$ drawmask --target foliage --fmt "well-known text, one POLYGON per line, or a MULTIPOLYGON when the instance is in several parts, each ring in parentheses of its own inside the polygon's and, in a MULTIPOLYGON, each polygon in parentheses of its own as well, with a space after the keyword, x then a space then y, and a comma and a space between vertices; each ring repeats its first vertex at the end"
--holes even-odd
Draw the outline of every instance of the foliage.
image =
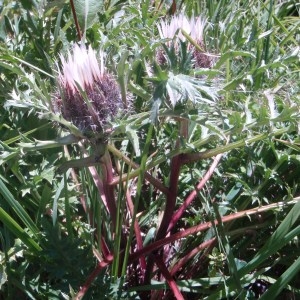
MULTIPOLYGON (((0 7, 0 137, 0 296, 6 299, 252 299, 298 298, 300 293, 299 270, 300 155, 299 124, 300 90, 299 5, 294 1, 227 1, 147 1, 4 1, 0 7), (61 61, 79 41, 105 54, 106 69, 118 83, 124 110, 110 122, 104 138, 95 132, 87 133, 58 112, 54 107, 62 88, 59 75, 61 61), (189 33, 178 28, 173 39, 161 37, 157 26, 162 19, 166 22, 180 12, 191 18, 201 15, 206 21, 202 41, 197 40, 189 33)), ((92 104, 84 89, 77 89, 87 106, 92 104)))

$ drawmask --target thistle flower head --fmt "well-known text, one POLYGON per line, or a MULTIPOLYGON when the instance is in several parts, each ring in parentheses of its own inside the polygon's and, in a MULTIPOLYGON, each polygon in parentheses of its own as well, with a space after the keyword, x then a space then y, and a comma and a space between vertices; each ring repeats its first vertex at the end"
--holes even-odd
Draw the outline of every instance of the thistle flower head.
POLYGON ((196 18, 195 17, 187 18, 184 14, 180 14, 172 17, 170 21, 165 21, 161 20, 159 24, 157 25, 160 36, 163 39, 173 39, 178 31, 177 38, 183 42, 187 41, 184 35, 183 35, 181 30, 183 30, 193 39, 198 43, 202 43, 203 39, 203 31, 206 21, 206 20, 201 18, 200 16, 196 18))
POLYGON ((58 82, 60 86, 61 94, 56 97, 54 105, 57 111, 61 112, 64 118, 74 124, 85 133, 92 131, 103 131, 108 122, 114 117, 122 106, 122 103, 118 86, 113 76, 107 73, 104 67, 103 53, 100 53, 98 60, 95 52, 90 46, 87 50, 84 46, 75 45, 72 52, 68 52, 67 57, 60 55, 61 65, 59 69, 58 82))
MULTIPOLYGON (((206 20, 200 16, 188 18, 183 14, 179 14, 166 21, 162 20, 157 24, 158 31, 161 39, 171 39, 165 43, 169 47, 172 45, 178 50, 181 42, 187 42, 185 35, 184 36, 183 31, 190 36, 202 50, 204 46, 204 42, 203 33, 206 22, 206 20)), ((190 43, 189 42, 187 46, 192 55, 194 62, 195 67, 210 67, 212 62, 209 56, 205 55, 204 51, 199 51, 195 46, 190 43)), ((162 53, 158 53, 158 61, 162 62, 165 60, 162 56, 162 53)))
POLYGON ((73 92, 78 91, 78 84, 82 90, 85 90, 92 87, 94 82, 98 80, 100 81, 103 76, 104 72, 103 59, 103 53, 100 54, 100 63, 98 63, 94 50, 93 50, 90 45, 87 51, 83 46, 74 45, 73 53, 72 55, 69 51, 66 60, 63 55, 60 55, 62 66, 59 75, 60 83, 65 87, 63 88, 71 90, 68 92, 73 92))

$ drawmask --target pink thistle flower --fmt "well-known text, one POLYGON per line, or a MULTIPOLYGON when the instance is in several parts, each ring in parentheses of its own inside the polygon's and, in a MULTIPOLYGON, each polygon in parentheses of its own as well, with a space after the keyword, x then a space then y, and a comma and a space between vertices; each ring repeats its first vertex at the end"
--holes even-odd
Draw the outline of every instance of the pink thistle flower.
POLYGON ((178 31, 177 38, 185 43, 186 39, 180 30, 184 30, 187 34, 191 36, 191 38, 198 42, 203 42, 203 33, 204 27, 206 23, 206 20, 201 18, 200 16, 196 18, 194 17, 188 19, 184 14, 180 14, 172 17, 170 21, 165 21, 161 20, 159 24, 157 25, 160 37, 163 39, 173 39, 178 31))
POLYGON ((94 131, 103 131, 108 122, 115 117, 117 113, 122 107, 122 103, 119 88, 114 78, 105 71, 103 55, 101 52, 98 60, 95 52, 90 46, 87 50, 84 46, 75 45, 71 54, 69 51, 67 57, 60 55, 61 65, 59 69, 58 80, 60 87, 61 95, 55 98, 55 104, 56 110, 60 111, 65 119, 74 123, 78 128, 84 132, 94 131))
MULTIPOLYGON (((162 20, 157 25, 158 31, 161 39, 171 39, 165 43, 169 48, 173 44, 176 50, 178 49, 180 41, 183 42, 187 42, 187 40, 183 32, 183 31, 191 37, 198 45, 202 50, 204 46, 204 41, 203 34, 206 20, 201 17, 195 17, 187 18, 184 14, 180 14, 176 16, 172 16, 170 20, 166 21, 162 20)), ((211 67, 211 58, 203 52, 204 50, 200 52, 195 46, 188 42, 188 50, 192 52, 195 67, 211 67)), ((165 61, 162 57, 162 53, 158 53, 158 61, 165 61)))
POLYGON ((103 55, 100 55, 100 66, 97 60, 96 55, 92 48, 89 46, 88 50, 81 46, 75 45, 73 51, 73 55, 69 52, 66 60, 63 55, 60 55, 62 66, 59 75, 59 79, 66 89, 69 88, 73 92, 78 91, 78 84, 82 90, 85 90, 92 87, 94 81, 100 80, 103 76, 104 72, 103 59, 103 55))

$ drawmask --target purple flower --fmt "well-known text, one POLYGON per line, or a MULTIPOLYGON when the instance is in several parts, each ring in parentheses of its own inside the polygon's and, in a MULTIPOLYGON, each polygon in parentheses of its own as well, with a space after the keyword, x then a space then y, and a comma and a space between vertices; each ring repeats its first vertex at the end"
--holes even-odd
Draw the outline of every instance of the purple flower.
POLYGON ((170 21, 165 21, 161 20, 159 24, 157 25, 160 36, 163 39, 173 39, 178 31, 177 38, 183 42, 187 41, 181 30, 183 30, 194 40, 201 45, 203 42, 203 32, 206 21, 199 16, 198 18, 193 17, 189 19, 184 14, 180 14, 177 16, 173 16, 170 21))
POLYGON ((87 50, 85 46, 75 45, 72 52, 69 52, 66 58, 60 54, 61 64, 59 71, 58 80, 61 93, 56 98, 54 102, 57 111, 61 112, 65 119, 72 122, 84 133, 92 131, 95 132, 102 132, 109 123, 122 107, 119 88, 113 76, 106 72, 104 65, 103 53, 100 53, 98 60, 94 50, 90 46, 87 50))
MULTIPOLYGON (((187 46, 192 55, 194 63, 194 67, 199 67, 204 68, 211 67, 212 63, 211 57, 205 53, 204 46, 204 41, 203 34, 206 20, 199 16, 195 17, 188 18, 183 14, 178 14, 180 15, 174 16, 169 20, 161 20, 157 26, 161 39, 170 39, 165 43, 169 47, 174 46, 177 52, 181 42, 186 42, 189 44, 187 46), (191 38, 198 47, 187 41, 186 37, 183 33, 183 30, 191 38)), ((167 60, 163 57, 163 53, 159 50, 158 57, 158 61, 162 63, 167 60)))

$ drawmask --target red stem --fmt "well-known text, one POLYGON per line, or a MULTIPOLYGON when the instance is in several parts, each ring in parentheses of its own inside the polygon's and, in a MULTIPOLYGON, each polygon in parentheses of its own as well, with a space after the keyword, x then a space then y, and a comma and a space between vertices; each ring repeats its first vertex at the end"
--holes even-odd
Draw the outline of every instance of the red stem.
MULTIPOLYGON (((133 261, 139 258, 140 256, 149 254, 165 245, 173 242, 177 240, 200 232, 210 228, 213 226, 212 222, 207 222, 192 227, 180 232, 178 232, 168 237, 158 240, 147 246, 146 246, 141 250, 137 251, 130 256, 130 261, 133 261)), ((284 206, 284 205, 288 205, 296 202, 293 200, 288 203, 283 202, 270 204, 265 206, 259 207, 254 208, 235 213, 222 217, 222 222, 225 223, 241 218, 245 217, 266 211, 284 206)), ((214 224, 217 225, 219 221, 213 220, 214 224)), ((300 198, 298 199, 295 201, 300 201, 300 198)))
POLYGON ((178 186, 178 182, 180 171, 180 165, 181 167, 180 159, 180 155, 173 157, 171 164, 171 172, 170 179, 169 194, 167 195, 166 204, 164 211, 164 214, 159 228, 157 232, 156 239, 157 240, 158 240, 164 237, 168 228, 171 219, 175 209, 177 194, 178 186))
MULTIPOLYGON (((137 243, 137 249, 140 250, 143 248, 143 242, 141 234, 141 232, 138 221, 136 220, 135 219, 134 227, 137 243)), ((134 210, 134 206, 129 191, 128 190, 126 194, 127 204, 132 218, 134 210)), ((143 272, 145 272, 146 266, 146 261, 144 256, 141 256, 140 259, 140 265, 143 272)))
POLYGON ((112 222, 113 226, 113 228, 115 228, 117 215, 117 210, 114 192, 114 186, 110 185, 110 183, 113 179, 113 169, 111 159, 108 151, 107 150, 101 159, 101 163, 103 176, 103 188, 107 203, 107 206, 111 215, 112 222))
POLYGON ((110 254, 109 249, 103 236, 101 238, 101 245, 100 243, 101 247, 102 254, 104 258, 104 259, 108 259, 106 258, 110 256, 110 254))
POLYGON ((70 0, 70 3, 73 16, 77 32, 79 41, 81 41, 81 32, 80 27, 79 25, 77 16, 74 4, 74 1, 72 0, 70 0))
MULTIPOLYGON (((98 173, 95 166, 89 166, 88 169, 99 192, 99 194, 101 197, 103 203, 107 211, 110 213, 110 210, 108 205, 106 196, 104 192, 104 189, 103 182, 98 173)), ((85 158, 89 156, 87 151, 84 146, 80 141, 78 144, 85 158)))
MULTIPOLYGON (((197 263, 193 264, 191 268, 189 268, 187 273, 185 275, 185 279, 190 279, 196 273, 194 272, 198 272, 202 265, 202 270, 204 266, 203 266, 205 261, 209 260, 209 255, 210 255, 212 251, 215 246, 216 242, 209 244, 208 246, 205 250, 201 256, 198 260, 197 263)), ((206 266, 207 268, 207 265, 206 266)))
POLYGON ((155 258, 155 261, 158 267, 162 273, 174 295, 177 300, 184 300, 184 298, 179 289, 175 281, 165 265, 161 257, 156 255, 154 258, 155 258))
POLYGON ((110 255, 106 257, 106 259, 99 263, 95 270, 92 272, 80 290, 76 296, 75 299, 78 300, 82 299, 87 291, 90 287, 92 283, 101 271, 110 264, 113 260, 113 256, 111 253, 110 255))
MULTIPOLYGON (((108 145, 108 149, 113 155, 122 160, 128 165, 132 167, 134 169, 138 169, 140 166, 134 162, 118 150, 113 147, 112 145, 108 145)), ((152 176, 149 172, 145 172, 144 177, 145 175, 145 179, 161 192, 167 195, 169 192, 168 188, 163 185, 159 180, 152 176)), ((121 182, 119 177, 116 177, 108 184, 113 185, 117 185, 121 182)), ((128 180, 127 175, 128 174, 123 174, 122 179, 122 181, 126 181, 128 180)))
MULTIPOLYGON (((150 253, 167 244, 190 235, 203 231, 212 227, 212 222, 207 222, 202 224, 194 226, 182 232, 179 232, 161 240, 156 241, 140 250, 137 251, 129 256, 129 262, 132 262, 138 259, 142 256, 144 256, 150 253)), ((300 197, 286 203, 286 202, 275 203, 260 207, 258 207, 243 211, 231 214, 222 218, 222 222, 224 223, 241 218, 245 217, 249 217, 251 215, 263 212, 272 209, 281 207, 300 201, 300 197)), ((90 286, 93 281, 98 275, 102 269, 112 263, 113 259, 113 255, 109 254, 104 261, 100 262, 97 267, 88 278, 86 282, 80 291, 75 299, 78 300, 82 298, 90 286)), ((218 224, 217 220, 213 221, 216 225, 218 224)))
MULTIPOLYGON (((180 155, 173 157, 171 164, 171 169, 170 182, 169 193, 167 194, 166 205, 164 209, 164 214, 159 228, 156 235, 156 241, 158 241, 165 237, 166 232, 174 211, 176 203, 177 191, 178 181, 180 169, 180 155)), ((144 284, 149 284, 151 279, 151 275, 154 265, 153 260, 148 260, 144 278, 144 284)))
MULTIPOLYGON (((163 217, 159 228, 156 235, 156 241, 162 238, 166 235, 168 227, 173 215, 176 203, 177 194, 178 190, 178 182, 180 173, 181 161, 181 155, 177 155, 172 158, 171 163, 169 192, 167 195, 166 204, 163 217)), ((176 142, 176 148, 179 148, 181 143, 180 138, 186 138, 187 138, 188 134, 188 120, 184 120, 180 122, 179 134, 180 136, 176 142)))
POLYGON ((171 268, 170 274, 173 276, 187 263, 190 259, 196 255, 202 250, 214 243, 215 243, 216 239, 217 238, 213 238, 211 239, 206 241, 201 244, 195 248, 186 255, 176 263, 172 269, 171 268))
POLYGON ((191 192, 182 205, 174 214, 169 224, 167 231, 168 232, 172 229, 177 222, 179 220, 186 209, 192 202, 194 200, 198 193, 204 186, 208 180, 209 180, 218 164, 223 154, 218 154, 214 159, 213 163, 212 164, 207 172, 196 187, 196 189, 191 192))

